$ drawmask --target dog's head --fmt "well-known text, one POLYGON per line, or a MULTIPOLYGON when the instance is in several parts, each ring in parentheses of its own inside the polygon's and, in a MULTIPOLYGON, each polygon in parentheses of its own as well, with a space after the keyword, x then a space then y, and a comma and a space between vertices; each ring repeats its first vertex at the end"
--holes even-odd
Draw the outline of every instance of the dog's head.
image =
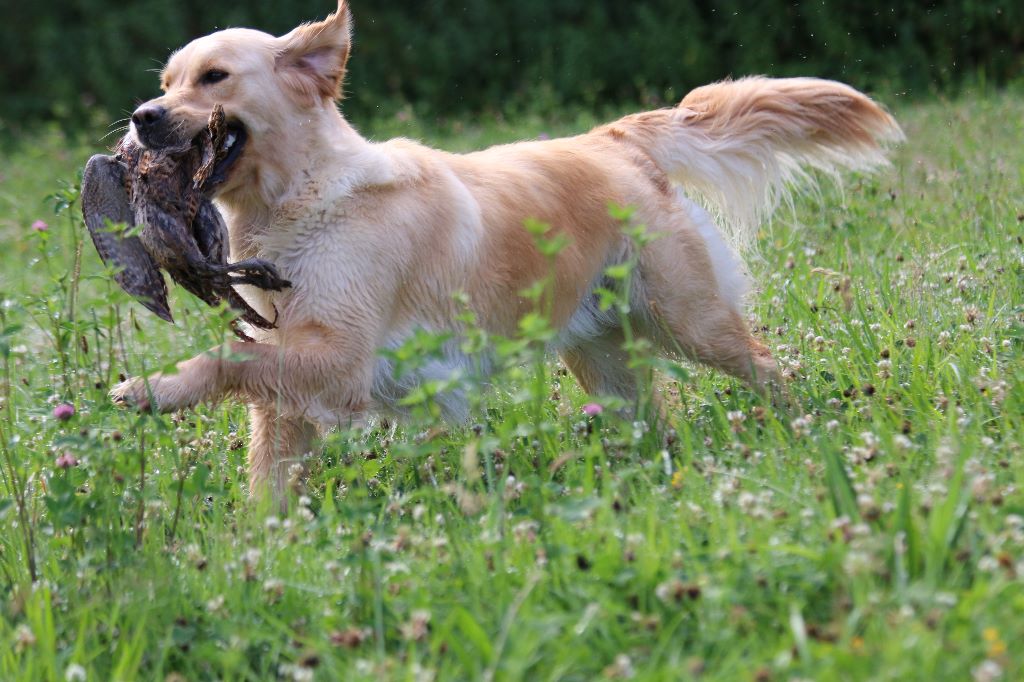
POLYGON ((339 0, 337 11, 320 22, 303 24, 280 38, 251 29, 226 29, 193 41, 173 54, 160 75, 163 95, 138 106, 131 118, 131 132, 141 145, 156 149, 187 144, 206 128, 209 116, 216 103, 224 107, 230 133, 226 142, 232 147, 215 172, 226 178, 222 191, 249 181, 263 161, 287 146, 289 136, 303 130, 317 113, 334 108, 341 89, 350 47, 351 18, 345 0, 339 0))

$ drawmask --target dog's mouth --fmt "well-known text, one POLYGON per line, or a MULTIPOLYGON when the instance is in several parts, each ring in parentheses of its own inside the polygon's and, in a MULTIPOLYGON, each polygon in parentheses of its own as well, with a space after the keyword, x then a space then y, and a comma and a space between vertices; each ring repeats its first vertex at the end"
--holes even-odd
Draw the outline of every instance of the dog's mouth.
POLYGON ((248 134, 244 126, 238 122, 234 121, 227 124, 227 133, 221 146, 216 152, 217 156, 221 158, 215 164, 209 178, 205 184, 204 189, 208 192, 214 191, 226 182, 233 168, 241 156, 248 140, 248 134))

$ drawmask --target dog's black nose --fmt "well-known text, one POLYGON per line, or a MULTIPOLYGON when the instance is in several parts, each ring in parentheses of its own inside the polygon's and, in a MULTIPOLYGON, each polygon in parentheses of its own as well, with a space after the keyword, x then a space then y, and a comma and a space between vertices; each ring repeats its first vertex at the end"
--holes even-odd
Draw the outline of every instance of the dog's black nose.
POLYGON ((131 119, 137 128, 141 130, 151 128, 162 121, 167 113, 166 107, 150 103, 146 103, 137 108, 132 115, 131 119))

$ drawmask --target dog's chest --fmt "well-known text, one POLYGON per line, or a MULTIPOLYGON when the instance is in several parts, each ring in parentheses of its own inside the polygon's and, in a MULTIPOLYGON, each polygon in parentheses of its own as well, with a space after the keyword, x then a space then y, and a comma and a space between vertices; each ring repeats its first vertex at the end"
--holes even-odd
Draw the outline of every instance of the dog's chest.
POLYGON ((381 246, 369 244, 352 226, 343 211, 321 205, 314 205, 303 211, 286 214, 275 219, 271 227, 256 240, 257 252, 260 257, 274 263, 283 276, 293 283, 293 289, 278 296, 278 300, 285 301, 300 298, 304 304, 328 310, 358 303, 354 291, 363 291, 379 277, 377 259, 368 256, 375 251, 380 251, 381 246))
POLYGON ((342 246, 343 232, 338 228, 346 217, 341 210, 316 201, 306 206, 287 205, 279 209, 273 218, 270 227, 261 233, 255 241, 262 256, 272 260, 277 266, 300 270, 308 264, 315 266, 342 246))

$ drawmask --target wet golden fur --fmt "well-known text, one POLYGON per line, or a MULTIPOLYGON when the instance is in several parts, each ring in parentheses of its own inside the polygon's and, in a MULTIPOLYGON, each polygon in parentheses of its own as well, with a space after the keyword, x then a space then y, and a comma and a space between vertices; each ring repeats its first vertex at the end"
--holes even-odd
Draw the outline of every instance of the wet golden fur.
MULTIPOLYGON (((667 353, 675 350, 764 388, 780 378, 769 351, 751 336, 742 318, 743 270, 706 211, 682 193, 696 191, 716 209, 721 228, 741 242, 793 184, 806 179, 803 169, 867 168, 885 162, 880 143, 900 136, 894 120, 865 96, 844 85, 823 80, 750 78, 698 88, 674 108, 635 114, 576 137, 505 145, 466 155, 449 154, 403 139, 370 144, 343 119, 336 106, 350 45, 350 17, 343 0, 335 14, 279 37, 244 29, 225 30, 190 43, 172 56, 162 74, 163 95, 154 101, 167 109, 182 140, 202 130, 212 107, 218 103, 250 133, 243 154, 216 199, 229 225, 233 260, 259 255, 273 261, 294 287, 282 293, 243 291, 260 313, 278 321, 278 329, 257 335, 258 344, 236 343, 181 363, 176 374, 129 380, 115 389, 114 397, 171 411, 235 395, 251 404, 250 474, 253 491, 267 484, 280 493, 290 465, 310 449, 319 428, 391 408, 409 387, 391 376, 377 349, 399 343, 416 328, 458 331, 456 293, 464 291, 480 324, 492 333, 511 335, 532 304, 520 292, 550 272, 523 223, 528 217, 548 223, 570 239, 555 263, 552 318, 562 334, 555 346, 586 391, 633 397, 637 388, 621 347, 622 329, 592 304, 591 292, 606 267, 630 257, 632 247, 608 212, 609 203, 635 207, 635 220, 662 236, 639 253, 633 300, 634 325, 667 353), (201 76, 212 68, 230 74, 221 82, 205 85, 201 76)), ((469 361, 454 350, 448 361, 424 372, 458 370, 469 361)), ((450 418, 466 416, 457 395, 445 407, 450 418)))

